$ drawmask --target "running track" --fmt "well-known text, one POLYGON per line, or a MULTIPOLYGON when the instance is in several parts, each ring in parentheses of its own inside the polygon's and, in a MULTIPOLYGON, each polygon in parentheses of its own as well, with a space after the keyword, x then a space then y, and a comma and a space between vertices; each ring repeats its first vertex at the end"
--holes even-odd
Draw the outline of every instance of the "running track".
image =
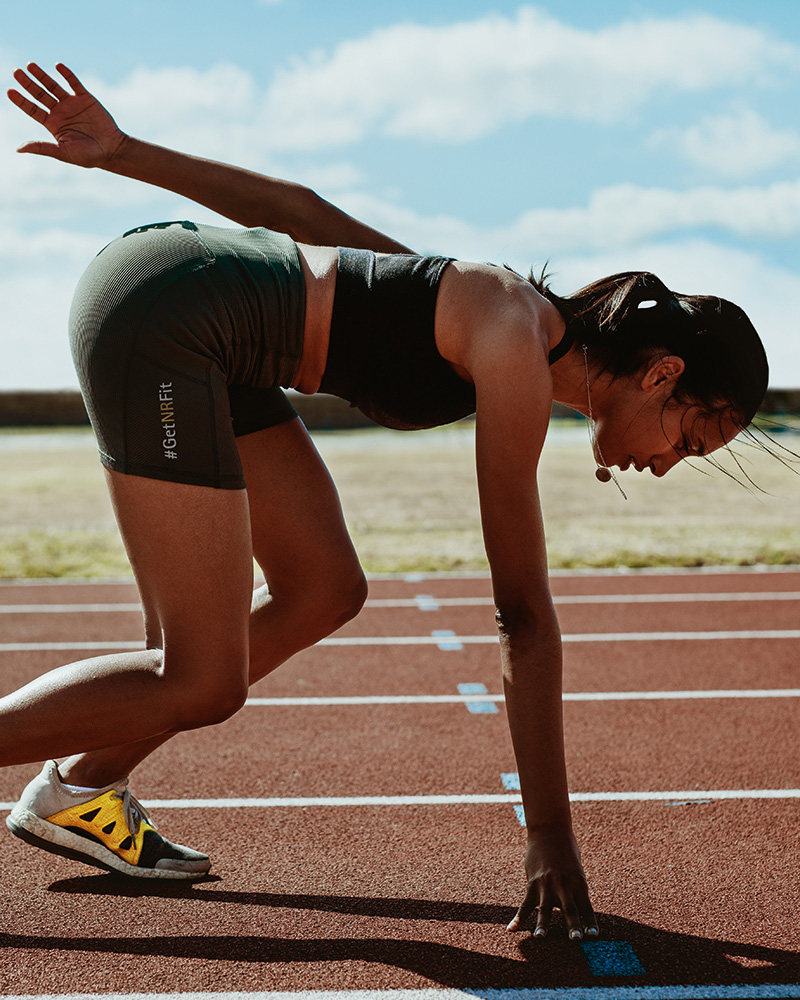
MULTIPOLYGON (((532 998, 800 997, 799 812, 800 571, 557 574, 554 589, 565 639, 565 712, 575 821, 602 928, 602 940, 582 945, 566 941, 560 926, 543 942, 504 931, 521 894, 524 833, 517 816, 513 758, 504 720, 489 581, 484 577, 376 578, 366 610, 331 639, 300 655, 253 689, 250 704, 224 726, 180 736, 138 770, 134 787, 171 837, 212 853, 214 877, 194 886, 135 884, 33 850, 2 831, 0 862, 0 993, 4 996, 236 993, 260 994, 379 991, 382 1000, 451 1000, 461 996, 532 998)), ((0 686, 4 692, 69 659, 138 644, 142 636, 134 588, 127 582, 48 583, 0 582, 0 686)), ((0 809, 8 809, 37 766, 0 771, 0 809)))

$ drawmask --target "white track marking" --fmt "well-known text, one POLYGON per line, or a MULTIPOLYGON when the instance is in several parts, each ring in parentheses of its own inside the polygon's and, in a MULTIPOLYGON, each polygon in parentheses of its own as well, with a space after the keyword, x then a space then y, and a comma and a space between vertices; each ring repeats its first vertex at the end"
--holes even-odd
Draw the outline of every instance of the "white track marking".
MULTIPOLYGON (((800 601, 800 591, 779 591, 775 592, 665 593, 557 595, 553 599, 556 605, 587 605, 701 603, 734 603, 800 601)), ((65 604, 20 604, 0 605, 0 614, 58 614, 141 613, 141 605, 137 603, 118 603, 88 604, 81 603, 65 604)), ((367 600, 365 609, 390 609, 409 608, 423 610, 445 607, 494 607, 494 600, 489 596, 461 597, 431 597, 423 601, 421 596, 411 598, 372 598, 367 600)))
POLYGON ((142 613, 141 603, 92 604, 80 604, 74 604, 4 605, 0 606, 0 614, 61 614, 84 613, 88 614, 111 613, 142 613))
MULTIPOLYGON (((599 642, 629 642, 723 640, 748 638, 757 639, 787 638, 794 639, 800 638, 800 629, 774 629, 770 630, 737 630, 715 631, 572 633, 562 634, 562 642, 590 643, 599 642)), ((434 636, 366 636, 338 637, 334 636, 321 640, 317 646, 351 646, 436 645, 442 640, 434 636)), ((450 642, 475 645, 495 644, 499 642, 497 634, 487 635, 454 635, 449 637, 450 642)))
MULTIPOLYGON (((695 632, 639 632, 567 634, 562 635, 562 642, 567 643, 653 642, 738 640, 747 639, 800 639, 800 629, 775 629, 771 630, 742 630, 695 632)), ((27 643, 0 643, 0 652, 66 651, 73 650, 131 650, 143 648, 143 641, 106 640, 85 642, 73 641, 27 643)), ((441 637, 428 635, 424 636, 375 636, 329 637, 318 642, 315 646, 348 647, 437 645, 442 642, 441 637)), ((448 638, 450 642, 465 645, 497 645, 499 636, 494 635, 455 635, 448 638)))
MULTIPOLYGON (((507 792, 483 794, 297 797, 192 799, 141 800, 145 808, 164 809, 296 808, 321 807, 389 807, 412 806, 494 805, 521 804, 520 794, 507 792)), ((787 800, 800 799, 800 789, 685 790, 671 791, 635 791, 570 793, 570 801, 574 803, 661 802, 769 800, 787 800)), ((0 803, 0 810, 10 810, 15 803, 0 803)))
POLYGON ((95 994, 71 992, 62 994, 32 995, 9 995, 9 1000, 774 1000, 793 1000, 800 997, 800 984, 740 985, 683 985, 663 986, 527 988, 518 989, 444 988, 320 991, 312 990, 263 992, 163 993, 111 993, 95 994))
MULTIPOLYGON (((473 702, 505 702, 502 694, 484 694, 336 696, 272 697, 249 697, 245 704, 251 707, 332 706, 421 704, 461 704, 473 702)), ((735 689, 725 690, 586 692, 565 692, 562 696, 564 702, 598 702, 656 700, 749 699, 800 698, 800 689, 735 689)))
MULTIPOLYGON (((800 601, 800 591, 779 591, 774 592, 666 593, 608 594, 554 595, 553 600, 556 605, 696 603, 728 603, 758 601, 800 601)), ((433 596, 428 601, 440 607, 494 607, 495 603, 491 596, 457 597, 452 598, 433 596)), ((424 603, 420 597, 412 598, 371 598, 365 603, 365 608, 419 608, 424 603)))
POLYGON ((479 1000, 589 1000, 774 1000, 800 998, 800 984, 740 985, 703 985, 584 987, 502 989, 474 988, 442 988, 321 991, 305 990, 286 992, 279 991, 235 992, 110 993, 96 994, 71 992, 62 994, 30 995, 9 995, 9 1000, 479 1000))

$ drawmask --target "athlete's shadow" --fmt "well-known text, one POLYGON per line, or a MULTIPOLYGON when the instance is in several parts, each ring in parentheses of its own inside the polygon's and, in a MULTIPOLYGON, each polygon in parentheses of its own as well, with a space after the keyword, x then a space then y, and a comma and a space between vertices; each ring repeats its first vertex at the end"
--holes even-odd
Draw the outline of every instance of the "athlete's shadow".
MULTIPOLYGON (((543 942, 525 931, 509 939, 504 927, 515 911, 510 907, 462 902, 393 898, 227 891, 214 888, 214 879, 189 885, 135 883, 110 876, 88 876, 59 881, 50 886, 51 892, 126 897, 166 897, 180 900, 299 911, 298 937, 282 938, 256 935, 212 936, 201 934, 151 938, 106 937, 60 938, 0 935, 0 947, 152 956, 263 964, 346 962, 367 963, 407 970, 443 986, 460 987, 481 996, 481 989, 544 986, 620 985, 793 984, 800 982, 800 956, 797 952, 667 931, 610 914, 600 914, 601 939, 587 944, 587 951, 607 949, 609 943, 628 942, 646 971, 639 976, 592 975, 582 947, 566 940, 563 927, 556 927, 543 942), (426 930, 404 925, 398 937, 301 937, 303 911, 372 917, 381 920, 440 922, 465 925, 464 939, 475 939, 469 925, 496 924, 499 955, 458 946, 458 931, 450 926, 444 942, 435 939, 443 935, 431 930, 430 940, 420 940, 426 930)), ((384 922, 380 931, 394 933, 384 922)), ((184 911, 182 921, 192 918, 184 911)))

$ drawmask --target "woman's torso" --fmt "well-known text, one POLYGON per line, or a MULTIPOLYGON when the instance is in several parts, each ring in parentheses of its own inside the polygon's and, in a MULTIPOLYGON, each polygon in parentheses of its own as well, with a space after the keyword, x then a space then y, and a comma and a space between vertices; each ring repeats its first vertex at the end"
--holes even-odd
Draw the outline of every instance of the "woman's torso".
MULTIPOLYGON (((547 352, 557 347, 564 337, 564 322, 558 311, 525 280, 513 272, 490 265, 443 261, 445 266, 438 271, 434 291, 435 312, 433 327, 435 349, 453 374, 470 386, 473 381, 469 363, 474 338, 491 336, 493 318, 507 308, 510 300, 515 300, 516 312, 530 328, 531 336, 542 338, 543 363, 547 365, 547 352)), ((336 291, 338 252, 335 248, 297 244, 306 285, 306 310, 303 354, 293 386, 302 393, 318 392, 326 372, 336 291)), ((396 255, 376 254, 376 258, 389 258, 396 255)), ((406 255, 399 255, 405 262, 415 259, 406 255)))

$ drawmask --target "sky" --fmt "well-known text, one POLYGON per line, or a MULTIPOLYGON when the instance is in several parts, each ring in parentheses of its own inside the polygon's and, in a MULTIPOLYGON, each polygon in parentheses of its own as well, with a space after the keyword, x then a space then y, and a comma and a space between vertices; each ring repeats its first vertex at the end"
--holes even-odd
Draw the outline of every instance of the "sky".
MULTIPOLYGON (((721 295, 744 306, 766 343, 773 387, 800 387, 800 120, 800 3, 796 0, 708 0, 692 4, 673 0, 568 0, 531 4, 484 0, 400 0, 395 4, 315 0, 146 0, 39 0, 35 5, 7 4, 0 39, 0 70, 8 88, 13 69, 34 59, 50 71, 57 60, 68 64, 109 109, 122 129, 141 138, 305 183, 352 214, 419 251, 511 265, 526 274, 547 264, 554 289, 563 294, 616 270, 652 270, 678 292, 721 295)), ((222 218, 177 196, 118 177, 14 152, 25 141, 48 136, 0 95, 0 390, 76 387, 66 340, 66 322, 73 288, 90 258, 116 235, 143 223, 179 218, 224 225, 222 218)))

